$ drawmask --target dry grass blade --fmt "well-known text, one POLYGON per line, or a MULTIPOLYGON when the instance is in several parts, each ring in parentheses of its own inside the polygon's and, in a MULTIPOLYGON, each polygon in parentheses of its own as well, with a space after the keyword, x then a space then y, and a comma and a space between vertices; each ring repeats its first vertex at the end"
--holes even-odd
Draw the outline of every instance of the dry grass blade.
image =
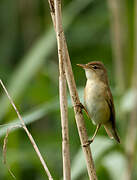
POLYGON ((21 122, 22 126, 26 133, 29 138, 30 141, 33 146, 34 149, 44 169, 49 179, 49 180, 53 180, 53 179, 49 170, 40 152, 38 147, 35 142, 31 134, 28 130, 19 112, 14 103, 7 90, 5 86, 2 81, 3 80, 0 80, 0 84, 1 84, 7 96, 10 101, 11 104, 15 110, 19 119, 21 122))
POLYGON ((3 150, 3 161, 5 165, 6 163, 6 158, 7 146, 7 142, 9 133, 9 129, 7 129, 7 131, 6 135, 4 139, 3 150))
MULTIPOLYGON (((16 179, 15 175, 13 173, 8 165, 6 160, 7 146, 8 137, 10 130, 8 127, 6 135, 4 139, 3 150, 3 162, 6 166, 9 172, 14 179, 16 179)), ((14 128, 13 126, 12 128, 14 128)))

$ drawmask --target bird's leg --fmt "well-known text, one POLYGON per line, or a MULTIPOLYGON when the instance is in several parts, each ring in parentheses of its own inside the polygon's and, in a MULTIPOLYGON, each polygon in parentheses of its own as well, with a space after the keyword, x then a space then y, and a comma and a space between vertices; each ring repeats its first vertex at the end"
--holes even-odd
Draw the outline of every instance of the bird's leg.
POLYGON ((82 108, 80 109, 84 109, 84 111, 85 111, 87 116, 89 117, 87 118, 90 118, 89 114, 87 110, 83 104, 81 103, 78 104, 74 106, 78 106, 82 108))
POLYGON ((100 124, 98 125, 97 125, 96 129, 93 136, 92 136, 91 140, 88 141, 92 142, 93 142, 93 141, 98 131, 101 126, 101 124, 100 124))
POLYGON ((96 129, 94 133, 94 134, 90 140, 89 139, 87 143, 82 146, 85 147, 86 147, 92 143, 101 125, 100 123, 99 125, 97 125, 96 129))

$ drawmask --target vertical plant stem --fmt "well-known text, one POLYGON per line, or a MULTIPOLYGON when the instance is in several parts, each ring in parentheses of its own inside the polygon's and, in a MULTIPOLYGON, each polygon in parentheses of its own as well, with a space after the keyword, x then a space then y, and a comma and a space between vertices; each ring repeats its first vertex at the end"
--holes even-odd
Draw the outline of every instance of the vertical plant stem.
POLYGON ((137 87, 137 79, 136 81, 137 75, 137 0, 135 0, 134 3, 135 4, 134 7, 134 60, 133 73, 132 82, 132 86, 137 87))
POLYGON ((85 126, 84 120, 81 108, 78 105, 80 102, 78 95, 74 78, 71 65, 69 56, 67 46, 65 43, 66 52, 65 50, 66 54, 65 70, 68 84, 71 97, 73 106, 74 108, 76 122, 81 143, 82 147, 85 157, 87 168, 88 173, 89 177, 90 180, 97 180, 96 170, 95 169, 93 160, 91 152, 90 146, 84 147, 83 145, 87 143, 88 139, 87 132, 85 126))
MULTIPOLYGON (((73 106, 74 106, 75 117, 81 142, 83 151, 85 156, 86 162, 89 178, 91 180, 97 180, 96 172, 94 167, 94 163, 92 157, 90 146, 84 147, 82 146, 87 143, 88 139, 88 138, 84 122, 84 119, 82 113, 81 107, 79 106, 80 102, 78 95, 74 78, 73 74, 70 60, 67 45, 65 39, 63 28, 62 29, 58 35, 61 36, 63 36, 64 40, 64 48, 63 46, 64 54, 64 60, 65 72, 68 85, 72 101, 73 106)), ((50 9, 54 27, 55 29, 56 25, 56 24, 58 20, 61 24, 61 28, 62 27, 61 8, 58 9, 60 12, 58 18, 55 18, 56 12, 57 9, 56 9, 54 5, 54 1, 59 8, 61 5, 61 0, 57 0, 53 1, 54 0, 49 0, 50 9)), ((55 30, 56 32, 56 29, 55 30)))
POLYGON ((69 143, 69 139, 68 120, 67 102, 66 85, 66 80, 64 66, 64 45, 63 35, 62 32, 63 32, 61 14, 61 1, 54 1, 55 7, 55 20, 56 24, 55 25, 56 31, 56 35, 58 48, 59 66, 59 82, 60 100, 60 107, 61 115, 62 133, 62 148, 63 166, 63 179, 65 180, 69 180, 71 179, 70 162, 70 158, 69 143))
POLYGON ((135 4, 134 17, 135 18, 134 25, 134 63, 133 70, 132 83, 131 87, 133 91, 134 89, 135 94, 134 103, 135 101, 134 106, 132 110, 130 115, 130 119, 127 132, 126 145, 126 150, 128 161, 128 165, 124 178, 126 180, 131 180, 132 178, 133 169, 135 161, 134 159, 136 151, 135 150, 136 146, 136 142, 137 132, 136 133, 137 125, 137 79, 136 81, 137 75, 137 0, 135 0, 135 4))
POLYGON ((62 149, 63 165, 63 174, 64 180, 70 180, 71 178, 70 162, 70 158, 69 141, 69 135, 68 122, 68 118, 67 103, 66 86, 66 80, 64 75, 60 75, 59 81, 60 85, 60 100, 61 116, 62 132, 62 149))
POLYGON ((88 139, 88 137, 86 129, 82 112, 81 107, 78 106, 80 102, 76 87, 76 85, 73 73, 70 59, 68 50, 66 41, 64 36, 65 55, 65 57, 66 59, 64 63, 65 65, 65 69, 66 77, 70 93, 72 102, 74 109, 76 122, 81 143, 82 147, 85 157, 87 168, 88 173, 89 177, 90 180, 97 180, 96 170, 95 169, 91 151, 90 146, 84 147, 83 145, 87 143, 88 139))
POLYGON ((119 92, 123 92, 125 88, 125 80, 124 63, 124 59, 125 61, 123 54, 124 56, 123 50, 123 46, 125 39, 126 38, 122 35, 127 34, 124 32, 123 34, 123 29, 125 32, 124 23, 122 18, 123 16, 124 2, 120 0, 108 0, 108 7, 110 12, 111 22, 110 20, 111 26, 111 31, 112 49, 114 62, 115 68, 115 74, 117 85, 118 89, 119 87, 119 92))
POLYGON ((0 80, 0 84, 1 84, 7 96, 10 101, 11 104, 15 110, 19 119, 21 122, 22 126, 30 140, 31 144, 32 144, 35 151, 45 171, 49 179, 49 180, 53 180, 53 179, 49 170, 40 152, 38 147, 35 142, 31 134, 28 130, 19 112, 14 103, 7 90, 2 81, 3 80, 0 80))

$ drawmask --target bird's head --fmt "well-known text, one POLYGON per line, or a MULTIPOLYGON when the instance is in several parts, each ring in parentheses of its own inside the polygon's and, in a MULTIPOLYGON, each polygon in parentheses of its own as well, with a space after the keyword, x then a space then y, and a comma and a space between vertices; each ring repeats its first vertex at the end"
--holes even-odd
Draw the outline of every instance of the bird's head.
POLYGON ((105 67, 102 62, 98 61, 94 61, 90 62, 86 64, 76 64, 81 67, 85 70, 85 71, 87 79, 92 80, 93 80, 97 79, 102 81, 106 83, 107 83, 107 72, 105 67))

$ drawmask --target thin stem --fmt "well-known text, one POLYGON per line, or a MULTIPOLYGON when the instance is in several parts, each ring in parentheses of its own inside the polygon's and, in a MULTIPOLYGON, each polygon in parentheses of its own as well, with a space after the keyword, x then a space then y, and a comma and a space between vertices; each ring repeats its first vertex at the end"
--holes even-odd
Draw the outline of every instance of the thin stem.
POLYGON ((29 138, 31 142, 31 144, 32 144, 37 155, 40 160, 41 163, 49 179, 49 180, 53 180, 53 179, 47 166, 38 148, 38 147, 35 142, 31 134, 28 130, 20 114, 13 101, 6 88, 2 81, 3 80, 0 80, 0 84, 1 84, 7 96, 10 101, 11 104, 15 110, 19 119, 21 122, 22 126, 29 138))
POLYGON ((132 175, 135 161, 135 152, 136 142, 137 136, 136 138, 137 121, 137 79, 136 81, 137 73, 137 0, 135 0, 135 4, 134 19, 135 17, 134 26, 134 59, 133 72, 132 79, 132 83, 131 88, 134 90, 135 94, 134 102, 135 102, 134 106, 130 114, 130 120, 128 126, 126 141, 126 147, 125 147, 127 155, 128 162, 128 166, 126 171, 125 174, 124 179, 126 180, 130 180, 132 179, 132 175))
MULTIPOLYGON (((87 167, 89 178, 91 180, 97 180, 96 172, 95 170, 93 161, 90 148, 89 146, 87 147, 83 147, 83 145, 87 143, 88 142, 88 138, 84 122, 84 120, 81 108, 82 107, 76 105, 80 104, 80 101, 78 95, 74 78, 73 74, 70 60, 67 45, 65 39, 64 32, 62 29, 61 34, 63 35, 64 39, 64 45, 65 61, 64 59, 65 72, 68 85, 74 109, 76 122, 78 129, 79 134, 81 142, 83 151, 85 156, 87 167)), ((56 32, 56 22, 57 24, 55 17, 55 11, 54 2, 53 0, 49 0, 50 9, 51 11, 51 15, 53 23, 56 32)), ((61 1, 59 0, 55 0, 58 5, 61 5, 61 1)), ((61 24, 63 23, 60 20, 61 24)), ((61 16, 61 11, 60 14, 61 16)), ((61 19, 60 16, 59 18, 61 19)))
POLYGON ((90 180, 97 180, 96 170, 95 169, 93 160, 91 152, 90 146, 85 146, 87 147, 83 146, 88 142, 88 138, 86 129, 83 116, 81 107, 77 105, 81 103, 80 102, 78 95, 74 78, 72 70, 71 64, 67 47, 67 46, 66 42, 65 44, 66 52, 65 50, 66 56, 65 66, 66 78, 67 80, 70 93, 72 102, 74 109, 76 122, 81 143, 82 147, 85 157, 87 168, 88 173, 89 177, 90 180))
POLYGON ((61 9, 61 2, 55 0, 54 2, 55 6, 55 20, 56 24, 54 25, 56 28, 56 33, 58 48, 59 66, 59 74, 60 72, 59 78, 59 82, 60 100, 61 120, 62 128, 62 148, 63 166, 63 174, 64 180, 69 180, 71 179, 70 162, 70 157, 69 142, 69 138, 68 121, 67 101, 66 86, 66 80, 64 66, 63 61, 64 63, 64 46, 63 33, 62 35, 63 30, 62 26, 61 9))
POLYGON ((122 20, 124 19, 122 19, 124 15, 121 13, 125 13, 121 10, 121 7, 124 8, 124 2, 121 2, 121 0, 108 0, 108 6, 110 13, 111 21, 110 19, 111 27, 111 33, 112 49, 114 62, 115 68, 115 73, 117 85, 118 89, 119 87, 119 92, 121 92, 122 93, 125 89, 126 83, 125 85, 125 80, 124 63, 124 56, 123 47, 125 40, 125 36, 124 38, 126 28, 124 28, 124 23, 122 20), (123 32, 124 29, 124 34, 123 32))

